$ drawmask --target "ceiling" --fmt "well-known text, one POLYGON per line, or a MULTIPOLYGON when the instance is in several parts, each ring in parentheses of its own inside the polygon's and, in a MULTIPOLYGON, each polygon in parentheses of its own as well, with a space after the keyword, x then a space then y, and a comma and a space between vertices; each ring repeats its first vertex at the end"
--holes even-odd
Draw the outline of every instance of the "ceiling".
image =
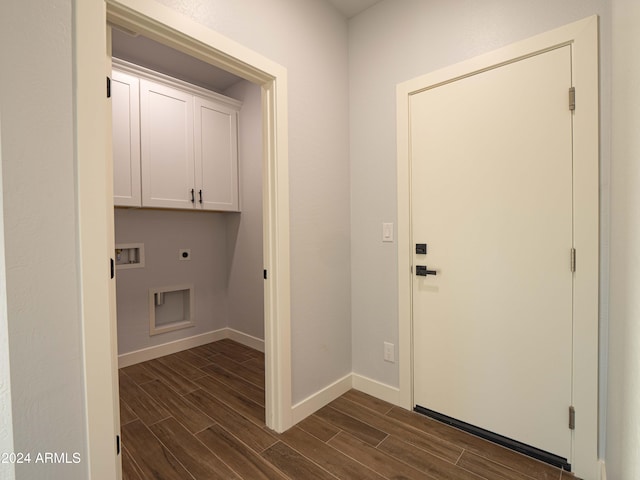
MULTIPOLYGON (((219 93, 223 92, 241 79, 229 73, 142 36, 135 36, 120 30, 113 28, 112 44, 112 52, 113 56, 165 74, 219 93)), ((352 17, 382 0, 327 0, 332 4, 347 18, 352 17)))
POLYGON ((348 18, 356 15, 364 10, 381 1, 382 0, 327 0, 332 4, 342 13, 348 18))

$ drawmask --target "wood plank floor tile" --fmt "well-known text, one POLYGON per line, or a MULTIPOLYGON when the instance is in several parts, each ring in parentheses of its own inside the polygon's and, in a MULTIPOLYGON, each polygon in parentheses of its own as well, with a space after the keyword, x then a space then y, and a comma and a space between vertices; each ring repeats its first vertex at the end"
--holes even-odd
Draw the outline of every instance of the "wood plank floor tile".
POLYGON ((119 370, 127 375, 138 385, 158 378, 145 368, 144 363, 129 366, 119 370))
POLYGON ((236 362, 224 355, 220 355, 214 358, 212 363, 216 364, 232 373, 242 377, 247 381, 263 389, 264 389, 264 375, 261 375, 250 369, 236 362))
POLYGON ((348 432, 360 439, 373 446, 378 445, 388 434, 351 416, 341 412, 329 406, 318 410, 315 415, 319 418, 338 427, 339 428, 348 432))
POLYGON ((463 450, 460 446, 433 435, 428 434, 417 430, 406 424, 393 419, 385 415, 381 415, 367 409, 365 409, 341 396, 329 405, 330 406, 356 418, 388 434, 401 438, 407 442, 451 462, 455 462, 460 456, 463 450))
POLYGON ((253 356, 247 351, 249 349, 235 342, 226 339, 208 345, 210 348, 218 353, 222 354, 236 362, 241 363, 251 359, 253 356))
POLYGON ((189 394, 185 397, 206 414, 231 433, 257 452, 261 452, 276 443, 276 437, 265 429, 258 426, 208 393, 202 390, 198 390, 189 394))
POLYGON ((457 463, 458 466, 484 477, 497 480, 531 480, 532 477, 516 471, 494 462, 484 457, 479 456, 469 451, 465 451, 457 463))
POLYGON ((359 479, 366 480, 371 480, 375 479, 380 480, 384 478, 377 473, 297 427, 293 427, 278 437, 288 445, 340 479, 346 479, 355 480, 359 479))
POLYGON ((298 427, 319 439, 326 442, 336 435, 341 431, 338 427, 321 419, 315 414, 308 417, 297 424, 298 427))
POLYGON ((394 407, 387 415, 415 428, 432 434, 451 442, 465 449, 528 475, 537 480, 558 480, 560 470, 554 467, 482 439, 440 422, 423 415, 396 407, 394 407))
POLYGON ((227 385, 232 388, 242 393, 243 395, 259 405, 264 407, 265 403, 265 393, 263 389, 249 382, 221 367, 215 364, 209 364, 209 365, 202 367, 201 370, 216 380, 227 385))
POLYGON ((189 380, 194 380, 202 377, 203 373, 199 368, 181 359, 178 355, 174 354, 156 359, 162 364, 176 372, 180 375, 189 380))
POLYGON ((133 411, 126 403, 122 398, 120 401, 120 425, 123 425, 139 419, 133 411))
POLYGON ((242 362, 242 365, 260 375, 265 376, 265 371, 264 360, 254 357, 246 361, 242 362))
POLYGON ((120 370, 123 478, 127 480, 218 478, 313 480, 394 479, 471 480, 577 480, 570 474, 418 414, 402 409, 358 391, 351 390, 286 432, 278 435, 267 428, 264 422, 264 354, 229 339, 225 339, 120 370))
POLYGON ((142 389, 171 412, 174 417, 192 433, 196 433, 212 425, 215 422, 189 401, 167 386, 161 380, 156 380, 140 386, 142 389))
POLYGON ((169 417, 172 414, 146 393, 126 374, 121 374, 120 379, 120 396, 131 409, 139 419, 147 425, 152 424, 169 417))
POLYGON ((122 480, 144 480, 143 475, 133 458, 129 453, 127 449, 123 445, 121 450, 122 456, 122 480))
POLYGON ((433 478, 422 472, 397 459, 381 450, 373 447, 368 444, 345 432, 341 432, 330 440, 327 443, 343 453, 355 459, 389 479, 401 478, 407 480, 433 480, 433 478))
POLYGON ((185 480, 193 478, 184 468, 173 455, 151 432, 141 421, 135 421, 122 427, 122 441, 140 469, 144 478, 168 480, 185 480))
POLYGON ((194 353, 190 350, 186 350, 173 354, 178 358, 188 363, 197 368, 203 367, 211 363, 208 359, 194 353))
POLYGON ((219 355, 218 351, 214 350, 211 346, 213 344, 206 344, 201 346, 190 349, 189 351, 203 358, 208 359, 215 356, 219 355))
POLYGON ((171 418, 149 427, 156 436, 172 453, 196 480, 225 480, 240 479, 240 477, 227 466, 217 455, 183 427, 175 419, 171 418))
POLYGON ((380 444, 379 449, 401 461, 439 480, 484 480, 485 478, 465 470, 457 466, 411 444, 405 442, 391 435, 380 444))
POLYGON ((342 396, 346 399, 363 407, 368 408, 384 415, 392 409, 394 405, 354 389, 351 389, 342 396))
POLYGON ((259 480, 261 479, 270 480, 282 480, 287 478, 266 460, 248 447, 242 442, 219 425, 215 425, 197 434, 198 439, 209 449, 225 459, 226 464, 245 479, 259 480))
POLYGON ((317 480, 336 480, 336 477, 309 460, 282 442, 278 442, 261 454, 264 458, 292 479, 317 480))
POLYGON ((245 397, 242 392, 235 389, 216 380, 210 376, 206 375, 195 382, 199 387, 229 406, 234 410, 261 426, 265 424, 265 413, 264 406, 258 404, 245 397))
POLYGON ((174 370, 166 366, 156 359, 145 363, 145 367, 155 375, 158 380, 162 380, 164 383, 177 392, 182 395, 186 394, 199 388, 196 384, 184 377, 174 370))

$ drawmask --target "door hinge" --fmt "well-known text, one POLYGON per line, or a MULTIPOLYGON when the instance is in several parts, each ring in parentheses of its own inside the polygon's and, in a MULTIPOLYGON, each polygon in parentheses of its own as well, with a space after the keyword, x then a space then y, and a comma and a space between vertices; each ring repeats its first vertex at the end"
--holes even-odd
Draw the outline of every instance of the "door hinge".
POLYGON ((111 96, 111 81, 110 77, 107 76, 106 78, 107 84, 107 98, 110 98, 111 96))
POLYGON ((110 258, 110 277, 112 280, 115 276, 115 262, 113 258, 110 258))
POLYGON ((575 430, 575 407, 573 406, 569 406, 569 429, 574 430, 575 430))
POLYGON ((263 276, 265 280, 268 278, 267 270, 265 268, 263 271, 263 276))
POLYGON ((570 261, 570 268, 572 273, 576 272, 576 250, 575 248, 571 248, 570 261))
POLYGON ((576 107, 575 88, 576 87, 570 87, 569 90, 569 109, 570 111, 574 111, 576 107))
POLYGON ((120 455, 121 449, 120 435, 116 435, 116 443, 117 455, 120 455))

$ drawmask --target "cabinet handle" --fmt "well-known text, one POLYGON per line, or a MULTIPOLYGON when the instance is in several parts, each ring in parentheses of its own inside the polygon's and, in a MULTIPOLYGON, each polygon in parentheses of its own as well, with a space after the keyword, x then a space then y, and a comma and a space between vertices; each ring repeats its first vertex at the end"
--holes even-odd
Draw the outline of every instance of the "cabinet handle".
POLYGON ((202 204, 203 202, 202 191, 200 188, 199 193, 199 203, 202 204))
POLYGON ((191 189, 191 203, 195 203, 195 190, 193 189, 191 189))

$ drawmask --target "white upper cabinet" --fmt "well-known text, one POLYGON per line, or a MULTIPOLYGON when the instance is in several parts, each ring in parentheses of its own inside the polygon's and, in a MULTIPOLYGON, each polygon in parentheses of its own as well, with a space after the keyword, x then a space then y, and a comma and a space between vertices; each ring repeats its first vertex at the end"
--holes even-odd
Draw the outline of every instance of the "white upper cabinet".
POLYGON ((144 79, 140 80, 141 93, 140 97, 141 115, 141 144, 142 186, 143 206, 150 207, 179 208, 194 208, 195 192, 193 117, 193 95, 179 90, 144 79))
POLYGON ((136 79, 137 69, 128 66, 126 73, 114 70, 113 76, 117 89, 112 88, 113 101, 115 206, 128 206, 225 211, 239 211, 238 166, 237 138, 239 102, 188 84, 142 69, 136 79))
POLYGON ((208 100, 195 97, 195 119, 194 123, 195 143, 195 171, 197 190, 197 201, 201 208, 208 210, 219 210, 238 211, 238 176, 237 153, 237 111, 208 100))
POLYGON ((114 175, 114 204, 118 206, 141 206, 141 187, 139 102, 139 80, 135 76, 113 70, 111 86, 112 110, 112 128, 114 175))

